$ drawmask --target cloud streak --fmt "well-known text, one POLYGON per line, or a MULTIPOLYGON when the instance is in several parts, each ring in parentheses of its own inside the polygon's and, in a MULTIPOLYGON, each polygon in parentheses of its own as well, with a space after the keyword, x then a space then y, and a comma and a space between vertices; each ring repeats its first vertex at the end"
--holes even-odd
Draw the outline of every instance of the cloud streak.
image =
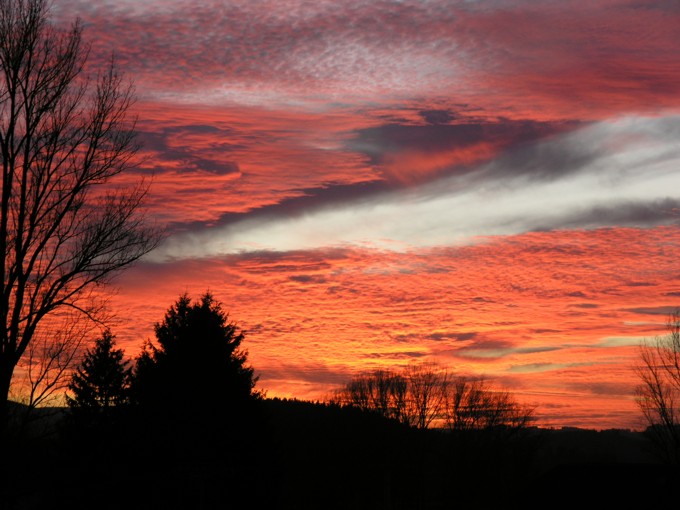
POLYGON ((523 234, 530 231, 619 226, 653 226, 678 223, 680 212, 680 198, 671 194, 680 184, 677 167, 680 162, 680 117, 667 118, 628 118, 597 124, 546 142, 539 142, 505 158, 501 157, 461 176, 453 176, 420 186, 383 194, 374 200, 369 199, 317 209, 296 216, 238 220, 230 225, 170 238, 152 257, 153 261, 172 258, 209 256, 255 250, 293 250, 321 248, 336 245, 373 246, 378 248, 399 250, 474 242, 486 236, 523 234))

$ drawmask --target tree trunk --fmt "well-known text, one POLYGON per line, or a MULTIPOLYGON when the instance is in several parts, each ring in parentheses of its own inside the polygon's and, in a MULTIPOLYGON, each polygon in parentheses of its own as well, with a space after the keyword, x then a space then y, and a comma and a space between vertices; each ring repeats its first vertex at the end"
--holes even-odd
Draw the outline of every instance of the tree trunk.
POLYGON ((14 364, 2 360, 0 363, 0 437, 6 431, 6 427, 8 423, 9 413, 9 407, 8 402, 10 386, 14 369, 14 364))

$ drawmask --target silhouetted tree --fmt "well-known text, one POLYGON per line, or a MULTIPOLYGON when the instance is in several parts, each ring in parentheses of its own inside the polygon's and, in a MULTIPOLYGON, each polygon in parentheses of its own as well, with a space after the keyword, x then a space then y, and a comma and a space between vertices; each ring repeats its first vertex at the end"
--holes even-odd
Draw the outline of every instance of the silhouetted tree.
POLYGON ((244 403, 260 394, 254 389, 257 379, 254 375, 254 369, 247 364, 247 352, 240 347, 246 333, 229 320, 228 315, 210 293, 206 293, 196 302, 192 303, 188 295, 182 295, 168 310, 162 322, 155 324, 155 334, 158 346, 148 341, 137 361, 134 380, 135 397, 141 405, 222 409, 244 403))
POLYGON ((69 382, 68 374, 80 349, 83 339, 93 327, 92 322, 84 321, 77 317, 72 321, 61 317, 59 330, 44 331, 39 335, 34 336, 15 372, 10 397, 13 401, 24 405, 14 407, 10 412, 9 421, 17 434, 31 423, 38 421, 45 421, 49 414, 58 415, 64 402, 64 394, 69 382), (52 406, 52 413, 37 412, 37 407, 52 406))
MULTIPOLYGON (((356 375, 329 399, 346 410, 353 408, 366 411, 369 416, 398 420, 408 433, 394 429, 387 435, 389 421, 383 424, 382 442, 393 451, 383 464, 375 465, 369 476, 372 481, 384 482, 387 493, 400 493, 403 484, 409 488, 399 496, 411 498, 405 504, 410 508, 424 508, 428 499, 443 487, 448 487, 455 496, 456 501, 468 504, 478 499, 482 487, 492 486, 502 494, 508 494, 530 464, 536 451, 537 441, 532 437, 530 425, 533 419, 533 407, 518 403, 509 392, 496 389, 482 379, 450 375, 446 368, 434 362, 411 363, 398 372, 383 369, 356 375)), ((433 507, 444 507, 441 501, 433 507)))
POLYGON ((385 417, 404 423, 408 421, 406 414, 407 382, 403 376, 388 370, 381 369, 368 374, 361 374, 355 377, 344 387, 338 392, 332 400, 341 404, 368 411, 374 411, 385 417))
POLYGON ((435 362, 413 363, 404 369, 402 374, 383 369, 356 376, 331 396, 330 402, 373 412, 419 429, 429 428, 434 422, 453 431, 490 429, 494 428, 517 429, 527 427, 533 420, 533 407, 518 403, 509 392, 494 389, 482 379, 473 379, 461 376, 451 377, 445 369, 435 362))
POLYGON ((667 334, 643 341, 639 347, 639 361, 635 368, 640 382, 636 389, 637 403, 649 426, 647 432, 656 445, 666 461, 680 465, 680 308, 669 315, 667 322, 667 334))
POLYGON ((428 428, 434 419, 439 418, 444 401, 448 378, 446 371, 436 363, 426 362, 407 366, 401 374, 383 369, 369 373, 357 375, 344 386, 335 392, 330 402, 346 406, 352 406, 363 410, 377 413, 383 416, 417 428, 428 428))
POLYGON ((82 41, 82 25, 78 20, 65 32, 50 24, 48 0, 0 0, 0 156, 2 160, 0 191, 0 269, 2 284, 0 295, 0 420, 5 421, 10 386, 15 369, 33 339, 55 327, 47 318, 58 319, 60 310, 78 311, 86 319, 95 318, 102 308, 92 298, 91 288, 138 259, 157 244, 158 234, 144 224, 140 206, 147 190, 144 184, 131 188, 115 188, 109 184, 110 179, 133 166, 138 147, 134 135, 134 121, 127 116, 133 99, 132 87, 125 83, 112 62, 97 78, 89 79, 84 72, 89 48, 82 41))
POLYGON ((516 401, 509 392, 495 390, 483 379, 476 379, 460 376, 453 379, 448 386, 445 398, 443 414, 447 427, 453 431, 479 430, 484 429, 502 428, 506 430, 514 430, 528 427, 533 421, 534 408, 516 401))
POLYGON ((81 363, 72 374, 68 387, 72 395, 67 394, 66 399, 70 408, 100 411, 105 411, 110 408, 128 403, 132 369, 124 356, 124 350, 116 348, 115 337, 107 329, 95 343, 94 348, 87 351, 81 363))
POLYGON ((410 424, 418 428, 423 429, 428 428, 435 419, 440 418, 445 401, 448 384, 448 372, 434 362, 425 362, 424 363, 410 364, 406 369, 406 377, 408 381, 408 413, 410 424))
POLYGON ((244 499, 256 502, 267 495, 259 489, 256 469, 263 456, 263 450, 267 445, 260 393, 255 390, 256 379, 253 368, 247 364, 247 352, 242 347, 245 336, 209 292, 193 303, 187 294, 181 296, 167 311, 162 321, 155 325, 155 342, 147 342, 137 361, 133 378, 133 409, 141 420, 140 429, 152 432, 144 436, 135 453, 145 463, 138 476, 145 477, 152 471, 156 485, 163 494, 152 503, 168 508, 185 508, 194 505, 196 498, 203 498, 205 508, 224 507, 244 499), (195 496, 185 501, 189 489, 195 496), (191 473, 191 479, 187 480, 184 473, 191 473))

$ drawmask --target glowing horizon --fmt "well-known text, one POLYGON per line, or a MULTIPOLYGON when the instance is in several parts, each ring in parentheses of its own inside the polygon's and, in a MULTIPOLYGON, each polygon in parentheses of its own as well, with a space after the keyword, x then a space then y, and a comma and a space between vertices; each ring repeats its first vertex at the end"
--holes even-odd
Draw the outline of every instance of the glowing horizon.
POLYGON ((114 52, 121 69, 134 80, 138 101, 135 106, 144 160, 118 183, 150 177, 149 216, 169 232, 162 246, 117 279, 109 308, 117 318, 111 328, 129 355, 134 357, 168 307, 185 291, 195 298, 209 289, 247 333, 244 345, 260 378, 258 386, 272 396, 320 399, 357 372, 431 358, 457 373, 480 374, 536 406, 540 426, 644 427, 634 401, 636 347, 642 339, 663 333, 667 312, 680 305, 680 50, 677 44, 680 8, 675 1, 573 0, 545 3, 500 0, 489 2, 423 0, 359 2, 240 0, 195 4, 183 0, 115 3, 56 0, 53 8, 58 22, 81 16, 94 64, 114 52))

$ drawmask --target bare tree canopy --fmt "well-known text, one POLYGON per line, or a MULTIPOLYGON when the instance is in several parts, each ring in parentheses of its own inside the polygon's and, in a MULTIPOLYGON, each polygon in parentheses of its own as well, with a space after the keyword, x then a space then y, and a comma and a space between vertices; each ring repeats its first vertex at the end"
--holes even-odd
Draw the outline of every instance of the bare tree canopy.
POLYGON ((476 379, 460 376, 450 382, 446 396, 444 407, 444 415, 447 427, 451 430, 458 431, 500 428, 518 429, 525 428, 531 425, 534 418, 534 407, 518 402, 510 392, 494 390, 484 379, 476 379))
POLYGON ((84 75, 89 48, 82 42, 82 26, 78 20, 66 31, 51 25, 47 0, 0 0, 0 150, 2 158, 2 200, 0 212, 0 269, 3 285, 0 297, 0 416, 5 416, 9 388, 14 371, 31 342, 40 333, 42 323, 61 309, 75 310, 92 319, 97 310, 90 297, 92 289, 151 250, 158 242, 158 233, 145 223, 140 207, 147 189, 143 182, 132 188, 114 188, 110 182, 112 178, 134 165, 138 149, 134 134, 134 121, 129 114, 134 92, 116 69, 113 61, 91 81, 84 75))
POLYGON ((433 362, 409 364, 400 374, 384 369, 358 375, 334 393, 331 402, 373 412, 416 428, 425 429, 435 424, 446 427, 453 431, 489 429, 499 427, 518 429, 528 427, 533 419, 534 408, 517 402, 509 392, 496 390, 482 379, 473 379, 463 376, 453 376, 443 367, 433 362))
POLYGON ((647 431, 667 461, 680 465, 680 308, 669 315, 667 322, 667 334, 646 340, 640 346, 638 364, 635 368, 640 382, 636 390, 637 402, 649 426, 647 431))

